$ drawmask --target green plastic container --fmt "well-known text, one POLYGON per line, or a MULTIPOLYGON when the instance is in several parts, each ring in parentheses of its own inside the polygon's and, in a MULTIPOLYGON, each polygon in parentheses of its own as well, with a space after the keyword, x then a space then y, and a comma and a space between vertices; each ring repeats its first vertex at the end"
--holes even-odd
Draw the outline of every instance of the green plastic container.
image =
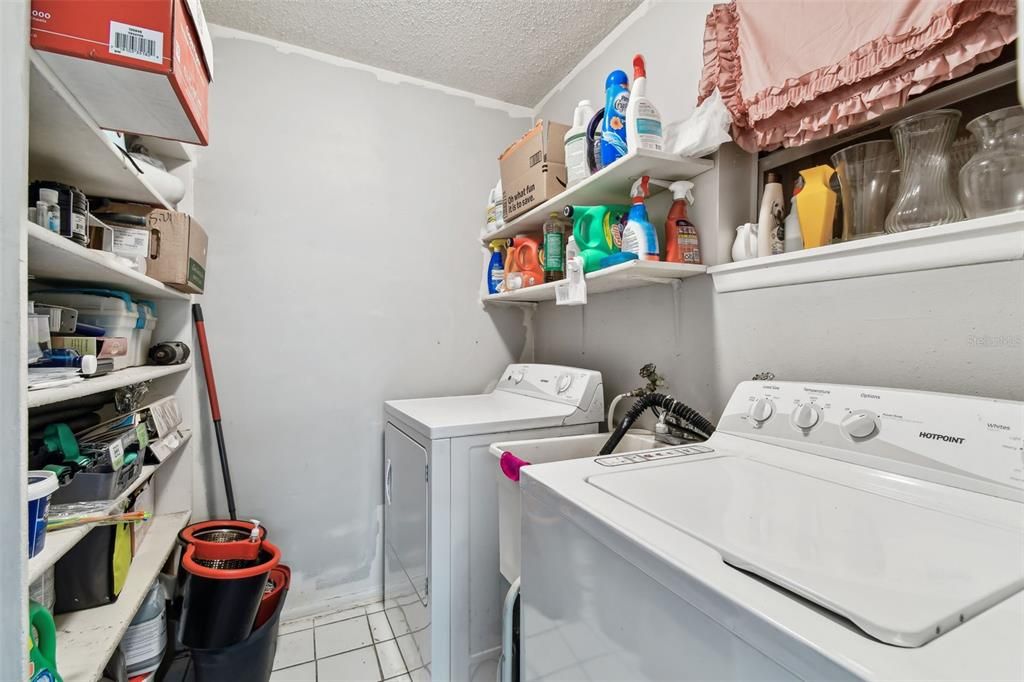
POLYGON ((57 671, 56 662, 56 644, 57 640, 55 624, 51 614, 42 604, 29 600, 29 638, 28 642, 29 658, 29 682, 63 682, 62 678, 57 671))

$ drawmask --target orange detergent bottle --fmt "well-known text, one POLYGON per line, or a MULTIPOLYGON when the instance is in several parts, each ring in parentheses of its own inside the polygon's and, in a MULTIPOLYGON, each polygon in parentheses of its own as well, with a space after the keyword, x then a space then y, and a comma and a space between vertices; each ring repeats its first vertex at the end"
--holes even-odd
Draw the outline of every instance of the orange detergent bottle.
POLYGON ((688 181, 676 181, 667 186, 673 194, 674 200, 667 217, 665 228, 666 250, 666 261, 675 263, 696 264, 702 263, 697 230, 688 218, 687 211, 688 204, 692 204, 694 199, 692 193, 693 183, 688 181))
POLYGON ((543 265, 540 256, 540 244, 537 238, 526 235, 517 235, 512 241, 512 246, 508 248, 506 262, 505 291, 511 291, 543 283, 544 279, 543 265))

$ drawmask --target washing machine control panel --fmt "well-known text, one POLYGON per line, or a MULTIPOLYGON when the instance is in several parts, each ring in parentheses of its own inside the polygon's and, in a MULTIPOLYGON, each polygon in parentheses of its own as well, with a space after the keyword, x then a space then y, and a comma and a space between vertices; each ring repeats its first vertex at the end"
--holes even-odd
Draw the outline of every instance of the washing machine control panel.
POLYGON ((497 390, 501 390, 572 405, 581 409, 588 409, 593 403, 596 394, 602 385, 601 372, 564 366, 537 364, 514 364, 507 367, 497 386, 497 390))
POLYGON ((909 390, 830 384, 750 381, 741 383, 734 392, 719 423, 718 431, 919 477, 996 494, 1007 489, 1024 501, 1024 403, 909 390))

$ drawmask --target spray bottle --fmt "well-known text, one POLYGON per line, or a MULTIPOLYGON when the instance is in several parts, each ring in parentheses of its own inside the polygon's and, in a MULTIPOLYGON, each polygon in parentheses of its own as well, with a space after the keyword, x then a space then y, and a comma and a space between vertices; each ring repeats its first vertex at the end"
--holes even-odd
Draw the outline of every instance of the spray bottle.
POLYGON ((687 213, 688 205, 693 205, 694 199, 692 191, 694 183, 687 181, 678 181, 671 183, 651 180, 657 184, 668 187, 672 193, 674 201, 669 211, 665 226, 666 254, 666 262, 693 264, 702 264, 699 244, 699 237, 695 226, 689 221, 687 213))
POLYGON ((634 74, 634 82, 630 93, 625 115, 627 148, 630 154, 640 150, 662 151, 664 147, 660 114, 650 99, 646 97, 646 71, 644 58, 640 53, 633 58, 634 74))
POLYGON ((577 105, 574 112, 573 126, 566 134, 564 138, 565 150, 565 159, 567 170, 567 187, 571 187, 590 175, 590 166, 588 162, 588 145, 587 134, 588 124, 594 116, 594 110, 590 100, 581 100, 577 105))
POLYGON ((632 205, 629 212, 627 224, 623 230, 621 252, 634 254, 641 260, 660 261, 657 234, 649 218, 644 201, 649 195, 650 176, 643 176, 634 183, 631 192, 631 199, 632 205))
POLYGON ((489 244, 491 252, 487 273, 487 282, 488 294, 495 294, 503 292, 505 287, 505 258, 503 250, 511 246, 512 242, 508 239, 492 240, 489 244))
POLYGON ((607 166, 627 153, 625 118, 630 94, 628 87, 628 77, 626 73, 620 70, 610 72, 606 80, 606 97, 601 142, 601 153, 602 167, 607 166))

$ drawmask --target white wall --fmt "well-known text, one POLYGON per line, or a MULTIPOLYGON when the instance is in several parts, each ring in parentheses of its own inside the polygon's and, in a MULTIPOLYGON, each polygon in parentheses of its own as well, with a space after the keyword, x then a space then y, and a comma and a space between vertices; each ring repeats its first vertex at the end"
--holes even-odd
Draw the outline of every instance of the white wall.
MULTIPOLYGON (((496 154, 529 126, 527 111, 216 27, 215 40, 216 77, 211 102, 212 145, 200 153, 196 182, 196 214, 210 232, 207 292, 203 299, 240 516, 263 519, 294 573, 288 611, 294 614, 323 608, 327 599, 367 597, 380 589, 382 402, 386 399, 480 391, 521 351, 521 320, 515 312, 484 313, 478 301, 481 255, 478 238, 487 193, 497 176, 496 154)), ((213 442, 209 437, 200 451, 207 473, 197 485, 196 516, 226 513, 213 442)))
MULTIPOLYGON (((1014 262, 716 295, 709 276, 685 280, 677 300, 669 287, 650 287, 594 297, 583 309, 567 309, 544 303, 536 319, 538 361, 582 365, 603 371, 609 395, 642 384, 636 373, 642 363, 654 361, 668 377, 670 392, 716 420, 736 384, 760 371, 771 370, 781 379, 844 382, 1024 399, 1024 262, 1014 262)), ((615 67, 630 71, 632 54, 642 51, 648 60, 649 92, 667 122, 684 117, 694 108, 702 63, 702 37, 705 17, 712 2, 646 3, 542 102, 538 116, 567 121, 576 101, 584 98, 599 99, 606 74, 615 67)), ((699 229, 707 262, 716 262, 713 240, 719 229, 730 232, 740 220, 717 219, 735 204, 745 211, 750 187, 716 171, 698 177, 696 206, 690 214, 699 229)), ((666 200, 658 196, 649 206, 663 218, 666 200)))

